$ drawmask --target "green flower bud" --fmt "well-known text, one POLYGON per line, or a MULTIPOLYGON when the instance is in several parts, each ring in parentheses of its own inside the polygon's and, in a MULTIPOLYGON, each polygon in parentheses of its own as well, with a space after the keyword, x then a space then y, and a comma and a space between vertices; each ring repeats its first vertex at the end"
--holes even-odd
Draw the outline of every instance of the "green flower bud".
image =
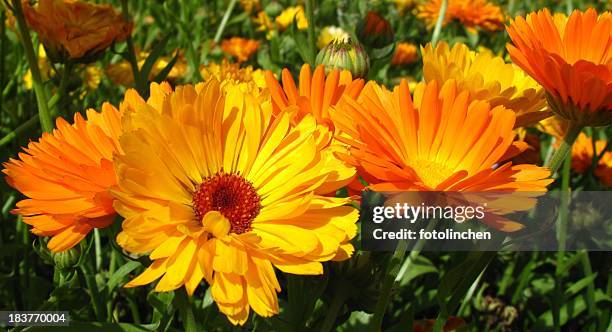
POLYGON ((344 40, 335 40, 322 49, 321 49, 316 58, 316 65, 324 65, 326 74, 327 73, 334 69, 348 70, 357 78, 364 78, 368 72, 370 64, 369 58, 361 44, 348 38, 344 40))
POLYGON ((73 247, 73 248, 60 252, 53 254, 53 260, 55 265, 61 270, 66 270, 70 268, 75 266, 78 262, 80 257, 81 252, 78 247, 73 247))

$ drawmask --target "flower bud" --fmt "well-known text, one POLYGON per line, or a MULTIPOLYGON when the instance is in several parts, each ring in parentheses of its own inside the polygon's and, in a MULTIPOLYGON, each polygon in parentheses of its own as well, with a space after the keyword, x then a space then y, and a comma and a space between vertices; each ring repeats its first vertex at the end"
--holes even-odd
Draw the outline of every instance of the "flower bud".
POLYGON ((394 40, 394 32, 389 22, 378 14, 376 12, 370 11, 362 21, 360 21, 357 27, 357 37, 366 47, 375 48, 382 48, 391 44, 394 40))
POLYGON ((81 251, 77 246, 61 252, 53 253, 53 260, 58 269, 62 270, 66 270, 76 265, 79 260, 81 251))
POLYGON ((324 65, 326 73, 329 73, 332 69, 346 70, 350 71, 355 78, 362 78, 366 76, 370 65, 368 56, 361 44, 348 38, 343 40, 337 39, 333 41, 325 47, 321 49, 316 58, 316 65, 324 65))

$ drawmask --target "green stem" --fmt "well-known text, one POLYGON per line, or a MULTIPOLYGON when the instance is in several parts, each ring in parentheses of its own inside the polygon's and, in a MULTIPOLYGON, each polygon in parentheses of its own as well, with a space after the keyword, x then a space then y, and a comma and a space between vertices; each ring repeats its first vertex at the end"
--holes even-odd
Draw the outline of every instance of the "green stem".
POLYGON ((6 135, 1 139, 0 140, 0 147, 1 147, 7 144, 17 137, 17 136, 37 123, 39 119, 39 115, 37 114, 31 118, 27 120, 12 131, 6 135))
POLYGON ((95 268, 96 272, 101 270, 102 262, 102 252, 101 243, 100 232, 98 228, 94 228, 94 239, 95 259, 95 268))
MULTIPOLYGON (((586 295, 587 303, 587 307, 588 313, 591 318, 597 318, 597 311, 595 299, 595 293, 594 282, 591 282, 587 287, 587 297, 586 295)), ((592 275, 593 273, 588 251, 584 250, 580 253, 581 257, 581 261, 585 276, 588 277, 592 275)), ((595 327, 592 323, 588 330, 589 331, 595 331, 595 327)))
POLYGON ((571 15, 571 14, 573 10, 573 0, 566 0, 566 11, 568 16, 571 15))
POLYGON ((222 19, 219 26, 218 27, 214 37, 214 41, 215 45, 218 44, 221 39, 224 30, 235 5, 237 1, 238 0, 230 0, 230 1, 222 19))
MULTIPOLYGON (((126 39, 127 49, 126 55, 126 59, 129 63, 131 68, 136 90, 143 96, 146 92, 146 83, 147 78, 142 79, 139 68, 133 40, 130 33, 126 39)), ((121 0, 121 5, 124 21, 130 21, 129 9, 127 0, 121 0)))
POLYGON ((570 193, 569 189, 571 162, 571 154, 565 158, 564 165, 562 172, 561 195, 559 214, 556 226, 557 239, 558 243, 557 262, 555 277, 555 288, 553 306, 553 322, 556 332, 561 330, 560 316, 561 304, 563 301, 563 276, 567 231, 567 221, 570 193))
POLYGON ((53 122, 48 107, 48 97, 43 83, 42 78, 28 29, 26 25, 22 7, 20 0, 12 0, 13 9, 22 43, 26 56, 27 61, 31 71, 34 91, 36 96, 39 114, 39 118, 42 130, 46 132, 51 132, 53 129, 53 122))
MULTIPOLYGON (((406 260, 404 262, 395 280, 397 282, 401 281, 404 275, 410 268, 422 250, 426 242, 426 239, 419 239, 414 246, 406 260)), ((424 232, 429 232, 436 226, 437 222, 436 220, 431 220, 428 224, 424 232)))
POLYGON ((566 158, 572 147, 573 143, 579 134, 582 129, 582 126, 577 125, 573 122, 570 122, 567 132, 561 143, 559 147, 555 152, 551 159, 549 164, 547 165, 553 174, 556 172, 566 158))
POLYGON ((321 328, 321 331, 327 332, 333 330, 337 317, 345 301, 347 296, 347 292, 346 283, 341 283, 335 290, 335 292, 327 312, 325 319, 321 328))
POLYGON ((80 271, 82 275, 85 282, 86 286, 89 291, 93 306, 96 317, 98 321, 102 322, 106 321, 105 314, 105 308, 103 304, 102 298, 100 293, 95 279, 95 275, 89 270, 86 263, 80 264, 80 271))
POLYGON ((434 29, 431 42, 431 43, 434 47, 439 39, 442 27, 448 6, 448 0, 442 0, 442 3, 439 10, 438 15, 438 16, 434 29))
POLYGON ((316 53, 315 28, 314 11, 313 4, 313 0, 305 0, 305 7, 308 24, 307 32, 308 40, 308 47, 310 54, 310 59, 312 63, 309 64, 314 67, 314 61, 316 57, 316 53))
POLYGON ((183 323, 185 332, 194 332, 198 331, 198 329, 192 307, 189 301, 189 298, 184 287, 183 287, 175 291, 175 303, 179 311, 179 314, 183 323))

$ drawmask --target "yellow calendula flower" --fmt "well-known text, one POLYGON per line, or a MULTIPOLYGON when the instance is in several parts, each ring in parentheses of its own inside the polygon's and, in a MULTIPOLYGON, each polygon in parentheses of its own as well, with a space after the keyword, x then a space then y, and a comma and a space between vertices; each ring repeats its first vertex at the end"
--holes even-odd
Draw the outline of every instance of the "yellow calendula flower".
POLYGON ((233 38, 223 40, 221 43, 221 49, 226 53, 234 57, 239 62, 245 62, 256 52, 259 47, 259 43, 257 40, 238 37, 231 37, 233 38))
POLYGON ((406 42, 397 43, 394 55, 391 61, 391 65, 400 65, 413 63, 417 61, 419 57, 418 50, 417 46, 414 44, 406 42))
POLYGON ((538 84, 515 65, 507 63, 500 57, 495 56, 489 52, 477 53, 469 50, 468 46, 459 43, 450 48, 448 44, 441 42, 435 48, 430 44, 422 48, 423 64, 423 78, 428 82, 433 80, 444 82, 451 79, 455 80, 460 88, 470 91, 471 98, 488 101, 492 107, 501 105, 516 112, 517 116, 516 127, 520 127, 532 125, 549 116, 550 112, 547 109, 544 91, 538 84))
POLYGON ((81 62, 92 62, 96 56, 114 43, 125 40, 132 30, 132 24, 123 20, 122 14, 109 5, 100 5, 82 1, 68 0, 39 0, 35 7, 30 6, 29 1, 23 1, 24 15, 29 26, 38 33, 40 39, 47 49, 50 59, 55 62, 63 62, 68 59, 81 62))
POLYGON ((396 8, 400 14, 404 14, 405 13, 416 5, 417 1, 415 0, 394 0, 394 1, 396 8))
POLYGON ((265 73, 262 69, 255 69, 251 66, 241 67, 239 63, 234 63, 230 62, 226 59, 223 59, 221 63, 216 63, 212 62, 207 65, 202 65, 200 68, 200 73, 203 79, 207 81, 213 78, 219 81, 230 80, 240 82, 254 82, 257 87, 262 88, 266 88, 265 73))
POLYGON ((276 17, 275 21, 281 30, 284 30, 296 20, 297 22, 297 26, 299 30, 304 30, 308 28, 308 21, 305 15, 304 10, 302 6, 296 6, 292 7, 289 7, 282 11, 280 15, 276 17))
POLYGON ((255 9, 256 10, 260 9, 261 6, 259 0, 240 0, 240 4, 243 9, 245 12, 250 13, 255 9))
MULTIPOLYGON (((37 58, 38 62, 38 66, 41 74, 41 78, 45 81, 48 79, 50 74, 52 74, 51 67, 47 59, 47 56, 43 45, 39 43, 37 58)), ((27 90, 31 90, 33 87, 32 74, 29 68, 24 75, 23 78, 24 85, 27 90)))
MULTIPOLYGON (((105 69, 106 76, 115 84, 125 86, 129 86, 134 83, 134 79, 132 69, 130 64, 127 60, 123 60, 117 63, 108 65, 105 69)), ((175 82, 184 77, 184 76, 187 71, 187 63, 181 53, 179 57, 165 79, 172 82, 175 82)), ((159 57, 152 68, 148 78, 149 80, 153 80, 168 64, 172 60, 168 57, 159 57)), ((149 54, 150 53, 142 51, 137 53, 138 68, 142 68, 149 54)))
POLYGON ((319 49, 323 48, 333 41, 336 40, 345 40, 349 38, 349 34, 340 27, 332 26, 325 26, 321 31, 318 37, 317 41, 317 45, 319 49))
POLYGON ((307 116, 294 126, 290 121, 298 107, 290 107, 273 117, 270 97, 252 83, 219 82, 213 79, 195 86, 179 86, 173 92, 168 84, 151 84, 151 97, 145 102, 132 90, 127 93, 125 101, 134 112, 127 112, 123 118, 124 134, 120 139, 123 152, 115 158, 118 184, 114 192, 116 211, 125 218, 117 242, 129 253, 148 255, 153 262, 144 272, 125 286, 132 287, 151 283, 158 279, 155 291, 170 291, 184 286, 188 294, 193 294, 203 278, 209 285, 211 294, 219 309, 234 324, 245 324, 251 310, 264 317, 279 313, 277 294, 281 289, 275 273, 275 268, 283 272, 304 275, 323 274, 323 261, 347 259, 354 250, 349 241, 355 236, 358 211, 350 205, 350 199, 325 196, 340 187, 328 185, 338 177, 336 169, 338 159, 329 148, 332 134, 326 127, 317 125, 313 116, 307 116))

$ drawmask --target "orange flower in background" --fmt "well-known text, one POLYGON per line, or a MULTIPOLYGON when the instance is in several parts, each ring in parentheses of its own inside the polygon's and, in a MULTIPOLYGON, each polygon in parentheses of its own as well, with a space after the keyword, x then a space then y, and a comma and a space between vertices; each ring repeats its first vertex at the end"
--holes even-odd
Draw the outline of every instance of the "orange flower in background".
MULTIPOLYGON (((584 173, 591 169, 594 155, 592 138, 581 132, 572 146, 572 169, 578 173, 584 173)), ((612 187, 612 151, 608 151, 604 152, 608 143, 606 140, 597 140, 595 143, 595 149, 597 156, 601 156, 596 167, 594 169, 594 174, 601 180, 603 184, 609 187, 612 187)))
POLYGON ((351 199, 321 196, 341 188, 336 182, 338 158, 330 150, 331 133, 323 126, 318 126, 312 116, 307 116, 295 126, 291 125, 292 106, 273 117, 269 95, 251 83, 219 82, 214 79, 195 85, 178 86, 174 92, 168 85, 151 84, 151 98, 145 102, 131 89, 125 100, 135 112, 127 112, 123 118, 124 132, 120 142, 123 150, 115 159, 118 182, 117 189, 113 191, 117 211, 125 218, 117 242, 128 252, 148 255, 153 262, 145 271, 125 286, 131 287, 149 284, 159 279, 155 291, 169 291, 183 287, 191 295, 204 279, 219 309, 234 324, 244 324, 252 311, 265 318, 279 313, 277 293, 281 291, 275 269, 291 274, 308 275, 323 275, 323 262, 348 259, 354 250, 349 241, 356 235, 358 210, 349 205, 351 199))
POLYGON ((508 44, 507 48, 512 60, 543 86, 549 94, 549 103, 554 111, 563 118, 574 122, 581 126, 589 125, 596 126, 607 125, 612 122, 612 14, 608 11, 599 16, 594 9, 589 9, 585 12, 575 11, 568 17, 562 14, 553 15, 546 9, 513 20, 507 29, 513 44, 508 44))
POLYGON ((238 62, 244 62, 248 60, 257 50, 259 46, 259 42, 257 40, 249 39, 238 37, 231 37, 233 38, 223 40, 221 43, 221 49, 226 53, 236 58, 238 62))
POLYGON ((417 61, 419 57, 417 46, 411 43, 401 42, 403 43, 397 43, 396 47, 395 52, 391 61, 391 65, 400 65, 413 63, 417 61))
POLYGON ((405 80, 391 92, 373 82, 368 83, 358 99, 343 98, 334 115, 334 123, 348 134, 348 139, 338 138, 350 145, 350 155, 345 159, 363 171, 364 178, 371 183, 370 189, 381 191, 419 190, 424 191, 484 191, 488 190, 541 191, 552 181, 547 179, 549 170, 531 165, 514 165, 506 161, 523 149, 515 145, 513 128, 516 114, 500 105, 492 109, 486 101, 470 101, 468 91, 458 91, 455 82, 451 80, 440 87, 436 80, 416 87, 413 103, 405 80))
MULTIPOLYGON (((474 29, 478 27, 490 31, 497 31, 503 29, 505 19, 500 7, 485 0, 450 0, 447 9, 443 24, 445 25, 453 20, 457 20, 468 29, 474 29)), ((428 28, 432 29, 435 25, 438 18, 438 14, 443 0, 430 0, 417 6, 417 17, 425 22, 428 28)))
POLYGON ((77 244, 93 229, 107 227, 113 222, 115 215, 112 198, 108 189, 116 184, 116 180, 112 162, 113 154, 120 151, 118 139, 121 132, 120 112, 110 104, 104 103, 101 114, 92 109, 87 111, 87 121, 78 112, 74 117, 74 124, 71 125, 62 118, 58 118, 56 122, 57 129, 51 134, 45 133, 38 142, 31 142, 18 159, 12 159, 3 164, 7 182, 13 187, 29 198, 17 202, 17 208, 12 212, 23 216, 23 221, 32 226, 32 233, 41 236, 52 236, 47 247, 54 252, 60 252, 71 248, 77 244))
POLYGON ((361 91, 364 85, 364 79, 353 79, 351 72, 346 70, 341 71, 337 70, 333 70, 327 75, 325 75, 325 70, 323 65, 318 66, 312 74, 310 65, 304 64, 301 68, 297 87, 290 71, 286 68, 282 70, 281 76, 282 86, 271 71, 267 71, 265 75, 266 82, 272 98, 273 108, 274 112, 277 113, 286 108, 292 105, 296 105, 300 106, 300 111, 296 117, 297 121, 307 114, 313 114, 318 123, 332 125, 330 119, 330 108, 338 103, 338 102, 343 95, 347 95, 352 98, 356 98, 361 91))
POLYGON ((92 62, 96 56, 114 43, 124 41, 132 31, 132 24, 123 20, 122 15, 111 6, 94 4, 87 2, 72 0, 40 0, 35 7, 31 7, 28 0, 23 0, 24 15, 29 26, 38 33, 40 39, 47 49, 50 58, 55 62, 62 62, 68 58, 75 61, 84 62, 92 62))

